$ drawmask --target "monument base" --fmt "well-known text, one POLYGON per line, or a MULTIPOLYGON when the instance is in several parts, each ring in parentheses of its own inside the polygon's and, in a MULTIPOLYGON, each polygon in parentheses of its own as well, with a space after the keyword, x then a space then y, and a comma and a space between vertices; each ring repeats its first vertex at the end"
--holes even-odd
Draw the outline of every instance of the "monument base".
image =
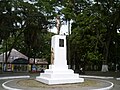
POLYGON ((79 78, 79 74, 75 74, 73 70, 69 69, 68 68, 66 57, 67 56, 66 53, 67 55, 66 46, 66 36, 62 35, 64 36, 60 35, 54 35, 53 37, 52 35, 51 48, 51 64, 53 65, 49 65, 49 69, 46 69, 45 72, 40 74, 40 76, 36 77, 36 81, 37 80, 46 84, 52 85, 53 84, 60 84, 75 83, 84 82, 84 79, 83 78, 79 78))
POLYGON ((60 84, 75 83, 84 82, 84 79, 83 78, 79 78, 79 74, 75 74, 73 70, 69 69, 63 70, 47 69, 46 68, 45 72, 40 74, 40 76, 38 76, 37 75, 36 80, 42 82, 46 84, 52 85, 53 84, 60 84))

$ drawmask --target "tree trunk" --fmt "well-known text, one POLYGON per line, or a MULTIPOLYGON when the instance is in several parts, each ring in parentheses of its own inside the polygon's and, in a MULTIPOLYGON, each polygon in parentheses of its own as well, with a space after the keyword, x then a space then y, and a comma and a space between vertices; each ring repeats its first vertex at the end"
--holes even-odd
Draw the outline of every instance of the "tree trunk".
POLYGON ((19 37, 23 32, 22 30, 18 35, 17 37, 16 35, 16 39, 15 37, 14 41, 9 49, 9 53, 7 54, 8 49, 7 44, 7 39, 6 42, 6 54, 5 63, 7 63, 7 61, 11 53, 11 51, 14 47, 15 46, 17 41, 19 37))
POLYGON ((106 41, 104 47, 105 45, 104 52, 104 58, 101 71, 105 72, 108 71, 108 67, 107 63, 109 59, 109 51, 111 39, 111 37, 112 33, 111 35, 112 31, 109 27, 108 30, 106 37, 106 41))
POLYGON ((70 50, 70 38, 69 40, 70 36, 70 20, 68 20, 68 36, 69 34, 68 41, 68 66, 69 64, 71 69, 72 67, 72 61, 70 57, 71 56, 70 53, 71 53, 70 50))

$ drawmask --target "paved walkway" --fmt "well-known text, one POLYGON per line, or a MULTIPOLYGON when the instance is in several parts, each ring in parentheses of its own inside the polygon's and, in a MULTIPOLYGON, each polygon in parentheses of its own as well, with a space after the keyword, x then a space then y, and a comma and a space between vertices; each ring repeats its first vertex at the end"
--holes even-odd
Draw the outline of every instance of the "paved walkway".
POLYGON ((120 72, 115 72, 111 71, 107 72, 95 71, 86 71, 85 74, 86 75, 99 76, 104 76, 117 78, 120 77, 120 72))
MULTIPOLYGON (((114 77, 114 78, 117 78, 120 77, 120 72, 113 72, 113 71, 109 71, 109 72, 101 72, 101 71, 85 71, 85 74, 83 74, 83 75, 90 75, 90 76, 107 76, 107 77, 114 77)), ((38 76, 39 75, 39 73, 29 73, 29 72, 25 72, 25 73, 13 73, 13 72, 3 72, 3 73, 0 73, 0 77, 4 77, 4 76, 16 76, 17 75, 18 76, 19 75, 19 76, 23 76, 23 75, 29 75, 34 77, 34 76, 38 76)), ((82 74, 81 75, 82 75, 82 74)))

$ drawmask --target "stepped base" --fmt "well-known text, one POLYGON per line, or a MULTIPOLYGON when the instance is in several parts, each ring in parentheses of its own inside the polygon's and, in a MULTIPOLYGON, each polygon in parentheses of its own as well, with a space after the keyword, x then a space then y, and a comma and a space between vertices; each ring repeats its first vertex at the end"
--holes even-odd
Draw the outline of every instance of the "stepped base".
POLYGON ((36 77, 36 80, 46 84, 52 85, 53 84, 62 84, 73 83, 77 83, 84 82, 84 78, 79 78, 79 74, 74 74, 73 70, 67 69, 69 70, 60 71, 62 70, 58 71, 60 70, 55 71, 57 70, 52 70, 49 69, 45 70, 45 73, 41 73, 41 75, 36 77))
POLYGON ((66 78, 61 79, 57 78, 59 79, 50 79, 41 77, 37 77, 36 80, 46 84, 52 85, 53 84, 62 84, 73 83, 77 83, 84 82, 84 79, 82 78, 75 78, 77 79, 73 78, 68 79, 70 78, 64 79, 66 78))

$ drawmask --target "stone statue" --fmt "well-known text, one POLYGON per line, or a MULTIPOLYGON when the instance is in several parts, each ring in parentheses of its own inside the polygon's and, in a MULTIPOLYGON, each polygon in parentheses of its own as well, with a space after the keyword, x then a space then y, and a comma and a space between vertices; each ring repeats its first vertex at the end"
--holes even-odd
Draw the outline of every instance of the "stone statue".
POLYGON ((51 64, 54 64, 54 51, 52 47, 51 50, 51 64))
POLYGON ((58 36, 60 33, 60 29, 61 25, 60 16, 57 16, 56 20, 57 24, 56 23, 57 32, 58 36))

